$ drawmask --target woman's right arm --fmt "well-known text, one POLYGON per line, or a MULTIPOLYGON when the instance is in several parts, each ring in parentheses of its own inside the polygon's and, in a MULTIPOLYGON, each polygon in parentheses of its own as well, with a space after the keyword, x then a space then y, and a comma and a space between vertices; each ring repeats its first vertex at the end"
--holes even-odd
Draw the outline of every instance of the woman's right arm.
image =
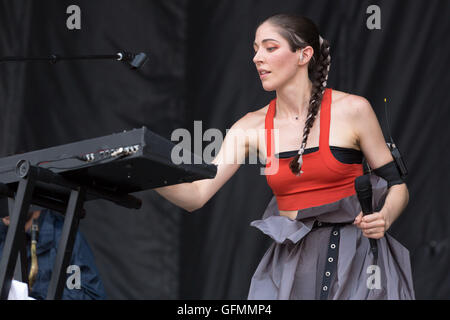
POLYGON ((153 189, 172 203, 190 212, 197 210, 203 207, 205 203, 209 201, 213 196, 234 174, 245 160, 248 154, 249 148, 249 142, 246 136, 241 134, 246 131, 248 127, 249 113, 235 123, 228 132, 222 144, 219 152, 212 163, 217 165, 217 173, 214 179, 210 179, 198 180, 191 183, 179 184, 153 189))

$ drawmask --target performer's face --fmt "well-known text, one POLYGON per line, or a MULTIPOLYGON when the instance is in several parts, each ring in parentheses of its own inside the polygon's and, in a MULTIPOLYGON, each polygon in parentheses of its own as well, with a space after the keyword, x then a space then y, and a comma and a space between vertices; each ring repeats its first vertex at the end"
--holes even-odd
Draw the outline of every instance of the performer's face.
POLYGON ((254 48, 255 55, 253 59, 259 74, 263 87, 266 91, 273 91, 284 86, 290 80, 295 76, 299 69, 298 63, 299 59, 299 55, 298 52, 292 52, 289 44, 278 32, 279 29, 266 22, 264 23, 257 29, 255 37, 254 48), (263 70, 269 72, 265 74, 262 73, 263 70))

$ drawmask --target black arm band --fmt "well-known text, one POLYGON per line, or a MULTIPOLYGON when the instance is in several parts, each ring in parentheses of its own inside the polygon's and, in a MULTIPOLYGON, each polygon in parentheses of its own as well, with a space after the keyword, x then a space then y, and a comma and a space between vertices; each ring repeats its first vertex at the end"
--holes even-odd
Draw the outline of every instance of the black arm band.
POLYGON ((388 182, 388 188, 392 187, 394 185, 402 184, 406 182, 401 178, 401 177, 398 169, 394 161, 391 162, 379 168, 373 170, 374 173, 388 182))

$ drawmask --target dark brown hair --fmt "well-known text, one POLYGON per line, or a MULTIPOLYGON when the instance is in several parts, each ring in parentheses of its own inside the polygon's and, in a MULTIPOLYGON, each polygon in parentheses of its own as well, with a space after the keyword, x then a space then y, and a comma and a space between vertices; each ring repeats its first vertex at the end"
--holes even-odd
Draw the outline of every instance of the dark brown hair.
POLYGON ((331 63, 330 46, 328 41, 321 38, 319 31, 314 22, 305 17, 292 14, 278 14, 265 19, 259 26, 266 22, 278 28, 280 35, 288 41, 292 52, 310 46, 314 49, 314 54, 308 65, 308 74, 312 84, 312 90, 308 110, 308 114, 303 133, 302 143, 298 155, 291 161, 290 166, 291 171, 296 175, 300 175, 301 167, 303 162, 301 158, 305 150, 309 134, 319 111, 327 83, 331 63))

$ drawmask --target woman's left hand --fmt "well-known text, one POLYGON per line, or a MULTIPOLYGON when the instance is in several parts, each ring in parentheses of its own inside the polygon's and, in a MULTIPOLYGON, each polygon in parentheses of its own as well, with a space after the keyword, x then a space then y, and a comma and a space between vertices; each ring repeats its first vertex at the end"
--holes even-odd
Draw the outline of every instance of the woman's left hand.
POLYGON ((357 226, 362 232, 365 237, 375 239, 380 239, 384 237, 385 233, 389 227, 388 223, 385 213, 381 211, 380 212, 376 212, 364 216, 362 212, 356 217, 353 224, 357 226))

